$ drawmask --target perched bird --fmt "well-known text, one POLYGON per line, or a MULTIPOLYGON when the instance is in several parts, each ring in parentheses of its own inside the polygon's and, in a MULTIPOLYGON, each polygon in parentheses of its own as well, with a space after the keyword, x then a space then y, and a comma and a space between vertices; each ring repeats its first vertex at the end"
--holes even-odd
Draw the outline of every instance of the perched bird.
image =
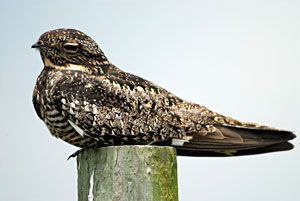
POLYGON ((44 33, 32 47, 39 49, 44 67, 37 80, 33 95, 33 104, 38 115, 45 123, 52 135, 78 147, 84 148, 132 144, 151 145, 174 146, 177 150, 178 155, 193 156, 223 156, 255 154, 293 149, 293 145, 288 142, 296 136, 291 132, 251 123, 242 122, 222 115, 212 111, 203 106, 185 101, 153 83, 135 75, 123 71, 109 62, 103 52, 94 40, 82 32, 74 29, 56 29, 44 33))

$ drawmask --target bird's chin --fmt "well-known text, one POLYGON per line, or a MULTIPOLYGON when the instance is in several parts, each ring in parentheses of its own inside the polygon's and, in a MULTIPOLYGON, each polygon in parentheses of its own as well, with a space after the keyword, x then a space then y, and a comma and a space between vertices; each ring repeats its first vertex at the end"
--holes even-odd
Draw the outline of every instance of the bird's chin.
POLYGON ((41 58, 43 62, 44 65, 44 67, 47 59, 40 51, 41 58))
POLYGON ((43 62, 44 66, 54 66, 54 64, 46 55, 45 51, 44 51, 40 49, 40 55, 43 62))
POLYGON ((53 67, 56 65, 52 63, 54 62, 50 62, 52 61, 41 53, 41 57, 43 61, 45 67, 46 66, 53 67))

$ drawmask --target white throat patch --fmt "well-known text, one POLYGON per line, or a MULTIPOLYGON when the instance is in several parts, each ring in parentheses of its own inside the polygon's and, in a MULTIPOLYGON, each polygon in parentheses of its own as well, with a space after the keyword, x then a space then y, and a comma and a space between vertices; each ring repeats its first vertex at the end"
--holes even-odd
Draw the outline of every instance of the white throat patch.
POLYGON ((68 64, 65 66, 61 66, 53 64, 49 59, 45 57, 44 60, 44 66, 52 67, 53 68, 63 70, 71 70, 84 71, 88 71, 84 66, 75 64, 68 64))

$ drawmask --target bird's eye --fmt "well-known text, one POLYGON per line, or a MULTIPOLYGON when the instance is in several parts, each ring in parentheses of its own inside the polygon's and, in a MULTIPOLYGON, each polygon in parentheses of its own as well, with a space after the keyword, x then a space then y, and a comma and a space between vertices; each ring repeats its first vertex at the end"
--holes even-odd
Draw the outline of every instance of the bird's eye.
POLYGON ((63 46, 63 48, 66 52, 71 53, 76 53, 78 50, 78 44, 76 43, 65 43, 63 46))

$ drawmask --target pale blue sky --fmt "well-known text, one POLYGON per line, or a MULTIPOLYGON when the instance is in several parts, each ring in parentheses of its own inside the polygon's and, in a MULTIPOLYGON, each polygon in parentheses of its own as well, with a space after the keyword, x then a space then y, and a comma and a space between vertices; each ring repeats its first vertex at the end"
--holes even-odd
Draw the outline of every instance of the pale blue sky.
MULTIPOLYGON (((122 69, 139 75, 163 86, 170 91, 183 98, 206 106, 215 111, 244 120, 252 121, 287 129, 300 133, 300 38, 300 3, 295 0, 255 0, 243 1, 239 0, 157 1, 120 0, 76 1, 41 1, 37 0, 15 1, 0 1, 1 50, 0 83, 1 98, 0 135, 0 200, 19 201, 30 201, 77 200, 76 187, 76 160, 65 160, 76 148, 50 136, 49 132, 36 115, 31 102, 31 96, 35 81, 43 67, 38 52, 29 48, 42 33, 48 30, 62 27, 79 29, 87 33, 99 43, 110 60, 122 69)), ((228 158, 178 158, 179 190, 180 201, 293 201, 300 200, 300 157, 299 138, 293 141, 297 146, 293 151, 255 156, 228 158)))

